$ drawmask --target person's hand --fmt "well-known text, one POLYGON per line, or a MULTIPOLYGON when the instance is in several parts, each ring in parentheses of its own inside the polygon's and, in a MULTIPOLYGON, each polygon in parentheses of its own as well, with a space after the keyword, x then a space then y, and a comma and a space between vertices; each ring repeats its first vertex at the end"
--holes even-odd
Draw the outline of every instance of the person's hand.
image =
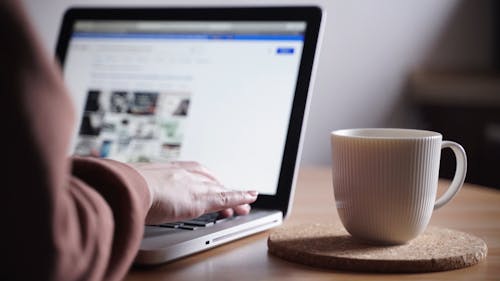
POLYGON ((171 162, 167 163, 135 163, 131 165, 143 176, 147 183, 152 197, 151 204, 146 219, 146 224, 156 224, 174 221, 190 219, 200 216, 206 213, 220 211, 222 216, 231 216, 235 213, 239 215, 246 215, 250 210, 250 204, 256 200, 257 196, 257 191, 235 191, 225 188, 209 171, 199 164, 195 162, 171 162))

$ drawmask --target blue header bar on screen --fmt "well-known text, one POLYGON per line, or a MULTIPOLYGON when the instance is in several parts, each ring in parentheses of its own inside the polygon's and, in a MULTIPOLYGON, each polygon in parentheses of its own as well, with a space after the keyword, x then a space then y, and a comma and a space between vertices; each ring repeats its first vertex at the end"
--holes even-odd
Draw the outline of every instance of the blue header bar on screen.
POLYGON ((299 34, 295 35, 285 34, 287 35, 273 34, 186 34, 142 33, 107 33, 85 32, 74 32, 71 38, 93 38, 97 39, 101 38, 112 39, 114 38, 119 39, 176 39, 187 40, 191 39, 198 40, 258 40, 267 41, 271 40, 280 41, 304 41, 304 36, 299 34))

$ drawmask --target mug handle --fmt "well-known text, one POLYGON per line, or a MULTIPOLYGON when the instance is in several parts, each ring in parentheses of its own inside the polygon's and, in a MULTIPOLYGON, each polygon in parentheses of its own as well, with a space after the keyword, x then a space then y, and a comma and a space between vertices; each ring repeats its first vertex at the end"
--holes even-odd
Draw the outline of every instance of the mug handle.
POLYGON ((451 200, 461 188, 464 182, 466 174, 467 166, 467 159, 465 151, 462 146, 457 143, 450 141, 443 141, 440 149, 447 148, 451 148, 454 153, 456 160, 456 169, 454 177, 450 185, 445 193, 435 202, 434 206, 434 210, 435 210, 443 206, 451 200))

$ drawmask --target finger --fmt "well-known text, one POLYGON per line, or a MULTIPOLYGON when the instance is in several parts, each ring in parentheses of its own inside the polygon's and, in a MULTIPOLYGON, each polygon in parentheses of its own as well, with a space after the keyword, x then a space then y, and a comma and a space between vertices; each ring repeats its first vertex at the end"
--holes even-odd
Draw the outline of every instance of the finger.
POLYGON ((218 191, 220 192, 211 193, 207 199, 207 211, 219 211, 224 209, 231 208, 241 205, 253 203, 257 198, 258 193, 255 191, 218 191))
POLYGON ((219 213, 220 216, 225 218, 232 217, 234 214, 234 210, 230 208, 222 210, 219 213))
POLYGON ((250 212, 251 208, 249 204, 243 204, 245 205, 240 205, 233 208, 235 214, 238 215, 246 215, 250 212))

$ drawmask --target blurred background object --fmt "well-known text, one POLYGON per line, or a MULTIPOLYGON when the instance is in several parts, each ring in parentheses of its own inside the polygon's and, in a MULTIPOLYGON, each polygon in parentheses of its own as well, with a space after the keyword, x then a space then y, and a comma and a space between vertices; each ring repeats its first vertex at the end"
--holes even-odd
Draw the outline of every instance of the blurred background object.
MULTIPOLYGON (((469 27, 459 20, 465 18, 477 11, 478 3, 474 1, 463 1, 456 11, 456 15, 450 21, 442 35, 435 44, 444 51, 454 52, 453 44, 466 46, 463 51, 472 52, 478 52, 474 46, 480 44, 484 44, 483 55, 488 54, 489 59, 479 64, 470 61, 460 64, 436 65, 422 69, 410 76, 409 83, 410 100, 419 115, 419 127, 442 132, 446 139, 452 139, 462 144, 468 153, 468 170, 467 181, 473 183, 500 188, 500 118, 500 1, 486 1, 483 5, 489 5, 488 9, 478 13, 475 20, 471 22, 469 27), (463 36, 463 31, 481 23, 481 13, 483 24, 483 30, 477 38, 467 38, 463 36), (444 42, 455 42, 448 46, 444 42)), ((443 151, 440 176, 446 178, 451 178, 454 173, 454 159, 451 152, 443 151)), ((450 58, 458 62, 466 55, 456 54, 450 58)), ((432 61, 438 62, 439 58, 430 57, 432 61)))
MULTIPOLYGON (((493 71, 485 72, 478 71, 462 72, 433 72, 427 71, 413 75, 410 82, 413 101, 420 115, 423 128, 441 132, 445 139, 451 139, 463 145, 468 155, 468 162, 467 181, 473 183, 500 188, 499 159, 500 161, 500 76, 493 71)), ((441 164, 440 176, 446 178, 453 178, 455 166, 453 153, 444 149, 441 164)))
MULTIPOLYGON (((469 154, 470 162, 468 181, 500 188, 499 139, 499 78, 500 68, 499 3, 493 0, 424 0, 416 1, 382 0, 377 1, 363 0, 187 0, 53 0, 49 2, 36 0, 22 0, 38 30, 48 51, 54 53, 58 30, 64 11, 71 6, 202 6, 303 5, 320 5, 326 13, 325 30, 309 117, 302 160, 303 165, 330 165, 329 133, 336 129, 358 127, 398 127, 434 129, 443 132, 444 138, 462 143, 469 154)), ((453 166, 453 160, 444 155, 442 176, 446 177, 449 172, 445 165, 453 166)))

